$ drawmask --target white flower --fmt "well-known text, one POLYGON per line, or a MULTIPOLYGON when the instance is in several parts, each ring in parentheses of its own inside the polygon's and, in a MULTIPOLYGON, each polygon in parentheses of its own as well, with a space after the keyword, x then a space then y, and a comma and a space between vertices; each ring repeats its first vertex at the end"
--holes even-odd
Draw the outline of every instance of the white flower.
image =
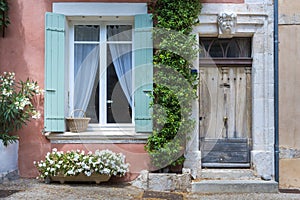
MULTIPOLYGON (((122 154, 118 154, 113 152, 109 150, 104 150, 100 151, 98 150, 93 154, 92 152, 88 152, 86 156, 83 151, 76 151, 72 150, 65 153, 61 151, 57 153, 57 149, 53 149, 51 153, 47 153, 46 162, 41 161, 40 166, 42 166, 42 169, 38 169, 45 172, 45 169, 49 174, 54 175, 58 173, 63 173, 66 175, 75 175, 83 172, 86 176, 90 176, 94 173, 101 174, 114 175, 118 175, 123 176, 128 172, 129 164, 125 162, 125 156, 122 154)), ((40 175, 40 178, 45 178, 45 173, 40 175)))
POLYGON ((70 175, 75 174, 73 170, 70 170, 66 173, 70 175))
POLYGON ((33 114, 32 117, 34 119, 40 119, 41 115, 39 111, 35 111, 35 110, 31 113, 33 114))
POLYGON ((104 168, 103 171, 104 174, 110 174, 110 172, 111 170, 107 168, 104 168))
POLYGON ((37 95, 41 95, 45 93, 46 92, 42 89, 37 90, 35 91, 37 95))
POLYGON ((74 159, 74 161, 78 161, 79 157, 79 155, 75 154, 74 159))
POLYGON ((3 95, 9 97, 11 94, 12 96, 12 91, 10 90, 7 91, 5 87, 2 92, 3 95))
POLYGON ((87 176, 91 176, 91 172, 90 171, 86 171, 84 172, 87 176))
POLYGON ((47 176, 48 174, 48 172, 43 173, 47 176))

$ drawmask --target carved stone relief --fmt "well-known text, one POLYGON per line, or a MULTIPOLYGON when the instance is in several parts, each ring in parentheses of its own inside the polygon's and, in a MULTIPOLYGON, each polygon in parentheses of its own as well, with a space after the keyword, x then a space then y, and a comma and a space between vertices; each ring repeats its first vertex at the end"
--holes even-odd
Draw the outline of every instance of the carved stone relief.
POLYGON ((235 13, 220 13, 218 16, 218 22, 219 38, 231 38, 235 34, 236 28, 237 17, 235 13))

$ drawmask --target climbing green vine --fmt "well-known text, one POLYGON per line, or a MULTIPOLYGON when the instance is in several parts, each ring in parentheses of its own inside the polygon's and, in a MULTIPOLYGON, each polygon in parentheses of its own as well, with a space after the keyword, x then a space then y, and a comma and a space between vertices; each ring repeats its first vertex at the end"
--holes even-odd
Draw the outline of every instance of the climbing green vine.
POLYGON ((2 33, 3 38, 5 35, 5 30, 10 23, 10 21, 8 15, 9 6, 7 0, 0 0, 0 30, 2 33))
POLYGON ((192 73, 192 63, 199 52, 196 37, 191 34, 192 27, 198 23, 198 18, 201 8, 201 4, 199 0, 156 0, 151 3, 154 25, 154 42, 155 46, 153 62, 154 64, 154 81, 153 100, 152 104, 153 108, 153 133, 148 139, 145 148, 149 154, 153 165, 156 169, 160 169, 170 165, 182 164, 184 160, 183 154, 185 149, 186 141, 189 137, 189 134, 194 130, 195 122, 192 118, 192 102, 196 99, 197 83, 197 73, 192 73))

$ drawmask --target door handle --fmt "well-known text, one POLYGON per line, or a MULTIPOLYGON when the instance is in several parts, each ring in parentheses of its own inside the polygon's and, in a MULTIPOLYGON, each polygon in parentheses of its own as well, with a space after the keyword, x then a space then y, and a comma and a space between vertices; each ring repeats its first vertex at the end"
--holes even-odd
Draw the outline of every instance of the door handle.
POLYGON ((107 100, 107 103, 112 104, 113 102, 113 100, 107 100))

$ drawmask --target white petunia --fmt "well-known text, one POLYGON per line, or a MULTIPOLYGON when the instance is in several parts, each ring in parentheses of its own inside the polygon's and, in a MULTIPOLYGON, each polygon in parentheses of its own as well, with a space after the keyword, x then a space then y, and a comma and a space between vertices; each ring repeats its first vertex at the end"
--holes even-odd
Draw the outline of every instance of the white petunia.
POLYGON ((91 176, 91 172, 89 171, 85 171, 86 176, 91 176))

